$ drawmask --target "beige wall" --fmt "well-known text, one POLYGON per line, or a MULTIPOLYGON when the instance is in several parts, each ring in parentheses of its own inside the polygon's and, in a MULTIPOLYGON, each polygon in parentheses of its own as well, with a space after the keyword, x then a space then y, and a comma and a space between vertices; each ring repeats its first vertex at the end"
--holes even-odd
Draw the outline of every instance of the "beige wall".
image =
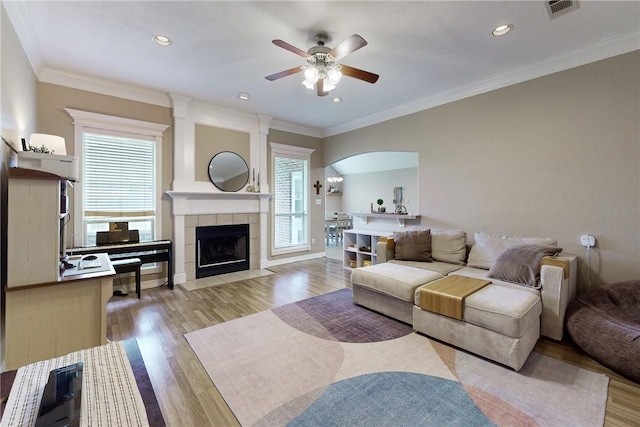
MULTIPOLYGON (((316 150, 311 156, 309 180, 310 190, 309 210, 311 229, 311 239, 315 239, 315 243, 311 243, 311 250, 309 254, 303 254, 297 253, 290 255, 270 256, 271 251, 270 246, 268 250, 270 260, 276 260, 294 256, 302 256, 320 252, 324 252, 324 201, 325 197, 323 193, 326 188, 324 180, 325 170, 323 163, 323 157, 321 139, 272 129, 270 129, 267 139, 268 144, 272 142, 282 144, 307 148, 316 150), (320 189, 320 193, 318 196, 313 186, 318 181, 324 186, 320 189), (315 204, 315 199, 320 199, 322 204, 318 205, 315 204)), ((271 175, 271 153, 270 146, 268 146, 268 171, 270 177, 271 175)), ((271 246, 271 231, 269 226, 269 243, 271 246)), ((271 224, 272 218, 269 219, 271 224)))
POLYGON ((23 50, 20 42, 3 5, 1 5, 1 50, 0 70, 1 88, 1 127, 2 137, 13 145, 17 150, 21 150, 21 138, 28 138, 30 134, 36 132, 37 109, 36 104, 36 90, 37 78, 23 50))
MULTIPOLYGON (((588 232, 597 237, 597 247, 593 251, 590 275, 591 287, 640 277, 640 95, 640 51, 630 53, 508 87, 326 139, 324 143, 324 164, 362 152, 397 149, 419 152, 419 208, 423 227, 464 229, 471 237, 475 231, 505 234, 554 237, 565 251, 585 258, 585 250, 579 244, 580 236, 588 232), (388 141, 394 141, 394 147, 388 147, 388 141)), ((581 279, 581 291, 589 286, 581 279)))
MULTIPOLYGON (((394 212, 395 208, 393 201, 393 188, 402 186, 404 204, 410 213, 416 213, 418 206, 417 194, 418 172, 417 167, 392 170, 344 175, 342 203, 342 210, 349 212, 369 212, 372 202, 376 210, 378 206, 376 202, 380 197, 384 201, 383 205, 387 212, 394 212)), ((354 227, 359 228, 360 224, 356 218, 354 222, 354 227)), ((397 227, 397 222, 389 221, 390 225, 397 227)), ((380 222, 376 222, 375 226, 380 226, 380 222)))
POLYGON ((196 124, 195 129, 195 180, 209 182, 208 167, 213 156, 218 153, 224 151, 229 151, 239 154, 249 166, 250 162, 250 135, 247 133, 231 130, 196 124))
MULTIPOLYGON (((81 90, 45 83, 38 83, 38 132, 54 134, 64 137, 66 141, 68 155, 74 155, 74 129, 71 116, 64 110, 67 108, 157 123, 170 125, 163 134, 162 151, 162 234, 159 239, 172 239, 172 223, 170 213, 170 197, 163 193, 170 189, 173 177, 173 131, 171 110, 167 108, 123 99, 81 90)), ((70 246, 73 241, 73 223, 69 222, 67 240, 70 246)), ((73 213, 73 204, 69 207, 73 213)), ((71 199, 73 201, 73 193, 71 199)))
MULTIPOLYGON (((10 21, 3 3, 0 8, 0 132, 2 137, 10 146, 1 141, 2 151, 2 160, 0 167, 0 285, 3 289, 6 285, 7 263, 8 192, 8 168, 15 160, 15 153, 10 148, 21 150, 21 138, 28 138, 36 129, 37 112, 36 103, 36 76, 23 50, 16 33, 10 21)), ((0 366, 4 366, 5 354, 5 307, 4 291, 0 291, 0 366)))

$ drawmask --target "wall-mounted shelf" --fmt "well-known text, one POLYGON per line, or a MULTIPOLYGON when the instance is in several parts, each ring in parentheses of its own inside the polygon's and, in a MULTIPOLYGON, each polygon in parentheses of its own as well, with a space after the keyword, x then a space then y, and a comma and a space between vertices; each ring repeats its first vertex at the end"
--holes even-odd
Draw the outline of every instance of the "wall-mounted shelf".
POLYGON ((400 227, 405 227, 405 220, 414 220, 419 219, 421 215, 405 214, 381 213, 361 213, 355 212, 350 215, 360 218, 364 224, 367 224, 369 219, 375 218, 388 219, 396 219, 400 227))
POLYGON ((326 195, 329 196, 342 196, 342 193, 340 192, 327 192, 326 195))

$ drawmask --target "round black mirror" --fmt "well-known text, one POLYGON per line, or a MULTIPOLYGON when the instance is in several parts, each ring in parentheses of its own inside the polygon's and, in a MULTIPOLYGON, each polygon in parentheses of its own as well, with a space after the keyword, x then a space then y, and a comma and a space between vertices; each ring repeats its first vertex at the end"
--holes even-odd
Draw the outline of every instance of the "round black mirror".
POLYGON ((228 192, 235 192, 240 190, 247 184, 249 176, 248 166, 243 158, 237 154, 232 152, 225 151, 217 154, 211 159, 208 169, 208 174, 211 181, 218 189, 228 192))

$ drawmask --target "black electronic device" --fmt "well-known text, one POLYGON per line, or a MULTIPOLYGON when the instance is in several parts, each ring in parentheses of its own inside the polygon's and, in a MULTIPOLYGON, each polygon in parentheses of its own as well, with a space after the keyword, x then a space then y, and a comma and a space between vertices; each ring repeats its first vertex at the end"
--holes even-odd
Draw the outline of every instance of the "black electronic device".
POLYGON ((83 362, 78 363, 70 365, 50 371, 49 378, 44 390, 35 425, 37 427, 45 427, 80 426, 83 362))
POLYGON ((135 243, 139 242, 139 230, 115 230, 113 231, 108 231, 100 232, 100 231, 96 233, 96 242, 97 246, 116 244, 135 243))

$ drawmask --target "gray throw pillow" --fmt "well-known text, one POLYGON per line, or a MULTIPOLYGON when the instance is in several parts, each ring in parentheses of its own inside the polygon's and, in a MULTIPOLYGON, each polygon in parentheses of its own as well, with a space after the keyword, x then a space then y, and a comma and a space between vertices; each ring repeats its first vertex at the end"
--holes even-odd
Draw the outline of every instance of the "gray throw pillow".
POLYGON ((398 232, 394 232, 395 252, 394 258, 397 260, 432 262, 431 251, 431 238, 430 229, 425 230, 417 230, 398 232))
POLYGON ((538 287, 538 283, 540 275, 540 261, 543 256, 554 256, 561 252, 563 249, 555 246, 544 246, 532 244, 525 244, 523 245, 516 245, 509 247, 500 254, 489 270, 488 277, 509 282, 520 284, 532 287, 538 287))

